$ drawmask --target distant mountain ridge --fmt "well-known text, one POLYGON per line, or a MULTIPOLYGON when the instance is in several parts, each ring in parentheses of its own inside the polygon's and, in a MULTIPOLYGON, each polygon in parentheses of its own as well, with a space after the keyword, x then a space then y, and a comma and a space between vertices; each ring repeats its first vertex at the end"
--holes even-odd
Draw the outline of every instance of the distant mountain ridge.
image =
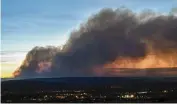
POLYGON ((172 87, 177 88, 177 77, 155 77, 151 78, 143 77, 67 77, 63 78, 37 78, 27 79, 13 80, 5 81, 1 82, 2 92, 5 91, 9 91, 24 92, 32 90, 49 90, 66 89, 70 89, 97 88, 103 88, 106 86, 111 86, 113 85, 120 86, 120 88, 131 89, 135 89, 135 90, 143 88, 150 88, 157 89, 161 88, 172 87))

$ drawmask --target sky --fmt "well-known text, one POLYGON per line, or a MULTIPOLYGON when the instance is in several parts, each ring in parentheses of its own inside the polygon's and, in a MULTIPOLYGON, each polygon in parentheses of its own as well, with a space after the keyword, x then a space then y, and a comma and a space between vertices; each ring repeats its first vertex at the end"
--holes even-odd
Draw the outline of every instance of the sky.
POLYGON ((26 53, 34 47, 37 46, 43 46, 50 45, 57 46, 61 45, 65 43, 69 36, 70 31, 79 26, 79 24, 87 20, 88 17, 102 8, 115 8, 123 6, 127 7, 131 9, 136 12, 138 12, 144 9, 151 9, 158 12, 163 12, 165 13, 170 11, 173 6, 174 8, 177 4, 177 0, 1 0, 1 16, 2 14, 1 23, 1 45, 1 77, 10 77, 12 72, 18 67, 25 57, 26 53))

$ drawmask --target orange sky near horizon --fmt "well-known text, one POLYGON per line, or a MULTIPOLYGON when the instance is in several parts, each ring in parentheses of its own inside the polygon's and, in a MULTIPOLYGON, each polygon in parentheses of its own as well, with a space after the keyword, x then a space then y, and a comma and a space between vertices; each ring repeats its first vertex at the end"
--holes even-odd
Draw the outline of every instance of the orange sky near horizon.
POLYGON ((13 77, 12 74, 21 64, 24 59, 25 59, 26 53, 27 52, 18 52, 16 53, 1 53, 1 60, 0 64, 1 68, 1 78, 13 77))

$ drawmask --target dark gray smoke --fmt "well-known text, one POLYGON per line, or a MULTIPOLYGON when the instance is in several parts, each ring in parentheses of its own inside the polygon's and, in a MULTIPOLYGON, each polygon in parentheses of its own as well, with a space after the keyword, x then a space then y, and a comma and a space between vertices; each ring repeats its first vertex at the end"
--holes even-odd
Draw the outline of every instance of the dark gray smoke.
POLYGON ((27 55, 26 59, 29 65, 27 66, 22 65, 19 69, 22 73, 18 76, 24 76, 31 75, 29 76, 37 75, 35 76, 41 75, 34 70, 38 69, 36 65, 43 60, 52 60, 51 72, 47 72, 48 75, 57 76, 94 76, 96 73, 92 70, 97 67, 102 66, 107 63, 113 62, 115 60, 120 57, 127 57, 135 59, 137 58, 144 57, 147 55, 148 46, 152 46, 153 51, 157 51, 163 53, 177 52, 177 17, 171 14, 167 15, 158 14, 154 12, 150 11, 144 11, 139 14, 134 13, 130 10, 125 8, 119 8, 115 10, 107 8, 109 9, 103 9, 98 13, 90 17, 86 23, 81 24, 79 29, 71 32, 70 37, 65 45, 64 45, 62 50, 58 50, 57 48, 47 48, 47 50, 42 48, 37 51, 35 48, 31 51, 27 55), (46 50, 42 56, 43 51, 39 50, 46 50))
POLYGON ((47 71, 50 71, 50 67, 47 67, 52 65, 53 58, 60 50, 60 48, 58 47, 49 46, 45 47, 35 47, 30 51, 28 53, 26 56, 26 57, 21 66, 13 73, 15 77, 40 77, 48 75, 49 75, 51 74, 47 71), (46 67, 47 69, 44 68, 46 67))

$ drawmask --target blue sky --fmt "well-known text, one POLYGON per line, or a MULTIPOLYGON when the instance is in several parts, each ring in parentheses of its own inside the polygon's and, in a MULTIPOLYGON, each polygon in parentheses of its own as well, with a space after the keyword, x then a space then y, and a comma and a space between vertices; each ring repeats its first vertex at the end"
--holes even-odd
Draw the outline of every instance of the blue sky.
POLYGON ((177 0, 2 0, 2 51, 28 51, 33 47, 37 45, 43 45, 41 46, 50 45, 59 45, 67 39, 69 32, 72 28, 76 26, 83 21, 86 20, 89 15, 99 10, 100 8, 109 7, 115 8, 123 5, 133 10, 138 11, 143 10, 141 9, 148 8, 153 9, 157 11, 163 12, 167 12, 173 7, 177 4, 177 0))
POLYGON ((69 33, 73 28, 77 26, 82 22, 86 20, 90 15, 96 12, 100 9, 105 7, 116 8, 122 6, 127 7, 137 12, 147 8, 152 9, 156 11, 163 12, 169 12, 171 8, 177 6, 177 0, 2 0, 1 4, 2 8, 1 9, 2 21, 1 41, 2 43, 1 56, 3 59, 3 63, 1 60, 2 69, 6 77, 10 73, 12 73, 17 66, 17 63, 21 62, 24 59, 26 52, 36 46, 40 46, 53 45, 57 46, 62 44, 68 39, 69 33))

